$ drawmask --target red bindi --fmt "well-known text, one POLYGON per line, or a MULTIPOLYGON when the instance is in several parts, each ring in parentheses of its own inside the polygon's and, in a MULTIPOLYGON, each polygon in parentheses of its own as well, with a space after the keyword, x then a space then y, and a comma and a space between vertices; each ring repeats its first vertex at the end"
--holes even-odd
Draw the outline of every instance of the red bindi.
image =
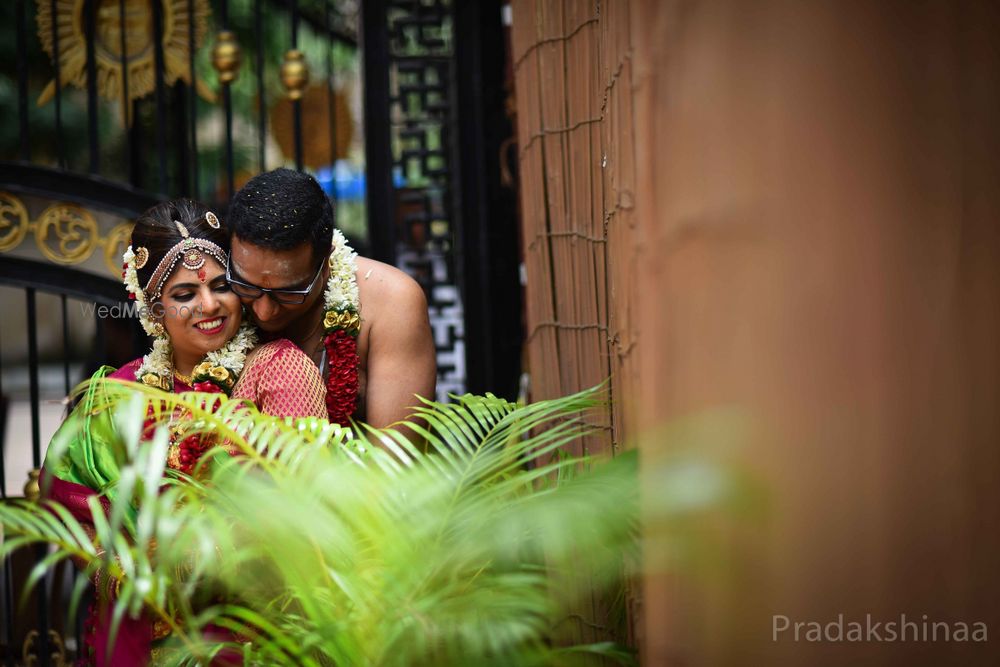
POLYGON ((200 282, 204 283, 206 280, 206 272, 204 268, 198 270, 198 274, 197 274, 200 281, 200 282))

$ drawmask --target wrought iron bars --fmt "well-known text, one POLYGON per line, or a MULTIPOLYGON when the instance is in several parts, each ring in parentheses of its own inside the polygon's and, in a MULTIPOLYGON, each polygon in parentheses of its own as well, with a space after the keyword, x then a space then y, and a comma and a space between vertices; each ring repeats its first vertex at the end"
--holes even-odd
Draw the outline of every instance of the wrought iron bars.
POLYGON ((398 0, 391 2, 373 2, 364 4, 367 121, 368 133, 370 226, 376 255, 392 258, 421 284, 427 296, 437 352, 439 399, 465 391, 465 323, 456 265, 456 211, 453 182, 456 171, 452 140, 455 123, 452 89, 454 58, 452 39, 452 5, 451 1, 421 2, 398 0), (404 185, 396 187, 391 180, 394 171, 404 185), (384 85, 387 95, 369 87, 384 85), (376 202, 381 197, 390 200, 390 204, 376 202), (385 165, 385 176, 375 171, 385 165), (382 78, 379 67, 385 67, 387 74, 382 78), (379 127, 383 118, 389 131, 379 127))

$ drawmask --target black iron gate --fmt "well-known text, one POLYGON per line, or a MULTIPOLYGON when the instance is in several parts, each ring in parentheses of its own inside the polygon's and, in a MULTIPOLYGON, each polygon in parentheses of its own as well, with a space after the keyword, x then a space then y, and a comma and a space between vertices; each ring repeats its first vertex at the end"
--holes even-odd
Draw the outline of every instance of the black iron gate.
MULTIPOLYGON (((382 0, 16 0, 0 4, 0 54, 0 282, 0 306, 24 313, 24 329, 0 328, 8 357, 0 356, 0 496, 8 497, 4 464, 20 451, 37 471, 44 451, 45 372, 59 375, 52 397, 63 396, 98 363, 119 364, 143 352, 147 343, 134 323, 94 314, 93 306, 114 307, 124 295, 119 279, 121 257, 134 217, 158 199, 189 195, 224 213, 234 189, 255 173, 282 165, 312 170, 337 204, 338 222, 359 251, 407 269, 426 290, 438 354, 440 398, 468 390, 516 396, 521 336, 516 210, 513 194, 499 184, 499 148, 512 131, 503 113, 505 53, 500 1, 382 0), (21 437, 5 437, 11 404, 5 397, 4 377, 25 374, 30 427, 21 437), (362 43, 364 67, 355 69, 363 94, 364 143, 351 129, 351 101, 341 85, 338 62, 360 62, 362 43), (94 331, 83 345, 73 341, 76 326, 94 331), (86 323, 73 313, 92 307, 86 323)), ((4 562, 0 586, 0 663, 57 665, 76 657, 74 620, 63 618, 60 578, 50 577, 20 612, 15 597, 37 552, 4 562)))
POLYGON ((423 286, 428 300, 437 353, 439 399, 446 400, 449 393, 490 391, 513 399, 517 394, 522 334, 519 277, 519 245, 515 194, 500 181, 501 148, 514 131, 504 112, 507 45, 501 19, 504 2, 484 0, 368 0, 363 6, 363 38, 366 73, 366 148, 369 176, 367 195, 372 256, 403 268, 423 286))
MULTIPOLYGON (((117 365, 144 352, 147 342, 132 321, 112 313, 123 312, 120 260, 135 216, 159 199, 188 195, 224 212, 235 186, 258 171, 281 165, 329 171, 348 147, 338 145, 338 115, 346 109, 333 62, 356 51, 355 27, 357 4, 301 0, 17 0, 0 5, 0 45, 0 226, 0 308, 17 316, 0 318, 4 353, 0 362, 0 496, 19 492, 23 482, 11 482, 11 462, 39 469, 48 432, 64 411, 57 399, 102 362, 117 365), (91 332, 81 342, 78 328, 91 332)), ((23 550, 4 562, 0 585, 0 661, 4 664, 63 664, 74 659, 80 647, 74 619, 65 618, 63 576, 49 576, 23 606, 18 602, 24 579, 42 551, 23 550)), ((33 481, 23 478, 26 495, 33 493, 33 481)), ((336 198, 332 175, 323 183, 336 198)))

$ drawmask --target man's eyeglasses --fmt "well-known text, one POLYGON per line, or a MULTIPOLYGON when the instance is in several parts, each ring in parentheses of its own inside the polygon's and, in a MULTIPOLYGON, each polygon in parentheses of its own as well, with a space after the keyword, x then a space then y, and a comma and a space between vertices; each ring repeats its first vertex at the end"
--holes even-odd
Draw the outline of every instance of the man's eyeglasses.
POLYGON ((226 279, 229 283, 233 292, 240 297, 255 300, 266 294, 276 302, 280 304, 291 305, 299 305, 303 303, 308 295, 313 289, 322 272, 323 266, 322 262, 308 287, 302 290, 276 289, 264 288, 232 278, 231 259, 226 268, 226 279))

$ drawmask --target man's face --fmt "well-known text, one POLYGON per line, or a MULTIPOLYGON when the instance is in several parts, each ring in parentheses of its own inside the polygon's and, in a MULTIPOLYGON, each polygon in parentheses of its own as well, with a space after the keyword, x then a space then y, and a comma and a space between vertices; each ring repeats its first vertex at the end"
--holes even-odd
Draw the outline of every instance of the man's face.
MULTIPOLYGON (((234 236, 231 243, 230 267, 232 279, 260 287, 270 289, 302 290, 307 288, 316 275, 317 265, 311 244, 307 242, 295 248, 284 250, 267 249, 241 240, 234 236)), ((270 295, 265 294, 255 299, 241 297, 242 302, 252 313, 252 320, 264 331, 270 333, 280 332, 309 312, 322 297, 328 277, 328 268, 325 261, 321 275, 301 304, 285 304, 276 302, 270 295)))

